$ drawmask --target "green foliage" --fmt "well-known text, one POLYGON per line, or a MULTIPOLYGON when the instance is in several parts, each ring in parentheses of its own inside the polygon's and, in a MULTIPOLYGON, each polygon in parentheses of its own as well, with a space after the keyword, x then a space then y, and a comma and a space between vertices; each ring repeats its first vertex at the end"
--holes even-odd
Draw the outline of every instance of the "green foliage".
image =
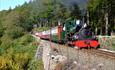
POLYGON ((0 46, 2 42, 1 43, 1 38, 0 41, 0 46))
POLYGON ((0 37, 2 37, 4 33, 4 30, 1 23, 0 24, 0 37))
POLYGON ((115 2, 114 0, 89 0, 88 7, 90 22, 90 23, 94 31, 97 27, 98 33, 99 34, 105 34, 106 30, 105 32, 106 28, 105 30, 106 26, 106 22, 110 23, 108 25, 108 27, 109 35, 111 31, 114 31, 115 33, 114 27, 114 23, 113 25, 115 16, 113 16, 115 13, 114 8, 115 10, 115 4, 114 6, 115 2), (108 18, 108 22, 106 19, 104 18, 108 18), (107 14, 109 15, 105 17, 106 14, 107 14))
POLYGON ((43 65, 43 64, 42 60, 37 61, 39 60, 32 60, 30 64, 29 63, 29 67, 28 70, 44 70, 43 65))
POLYGON ((18 42, 23 45, 27 45, 27 44, 32 42, 33 40, 33 39, 30 35, 27 35, 23 36, 20 40, 22 41, 18 42))
POLYGON ((7 35, 3 35, 1 39, 1 43, 2 42, 0 46, 2 49, 3 50, 5 50, 12 46, 12 39, 7 35))
POLYGON ((11 9, 4 11, 0 11, 0 17, 3 17, 1 18, 0 19, 0 70, 26 70, 33 68, 37 68, 34 70, 43 70, 43 65, 41 59, 39 62, 39 60, 35 62, 32 61, 35 61, 34 57, 36 50, 38 46, 31 44, 35 41, 32 36, 31 36, 27 33, 32 30, 35 19, 35 16, 30 14, 31 13, 30 9, 31 11, 31 4, 25 3, 25 4, 21 6, 17 6, 15 9, 11 10, 11 9), (33 62, 34 64, 32 67, 33 62), (39 65, 40 64, 42 65, 39 65), (37 66, 38 65, 40 66, 37 66))
POLYGON ((31 13, 36 14, 38 15, 36 15, 37 17, 38 18, 34 18, 37 20, 38 24, 38 26, 43 27, 41 26, 46 26, 44 27, 48 26, 49 28, 52 22, 52 26, 57 26, 57 23, 55 23, 59 21, 59 20, 63 21, 67 19, 69 17, 78 18, 80 14, 79 8, 78 8, 77 4, 75 5, 72 4, 72 5, 74 9, 69 9, 65 6, 64 1, 60 0, 56 0, 52 1, 53 0, 46 0, 48 1, 44 0, 38 0, 34 1, 32 5, 33 9, 33 12, 31 13))
POLYGON ((16 39, 24 35, 24 31, 21 27, 17 27, 15 26, 10 29, 8 29, 4 32, 8 35, 9 35, 9 37, 13 38, 11 39, 16 39))
POLYGON ((41 61, 42 60, 35 61, 34 56, 37 48, 38 47, 34 45, 31 43, 35 41, 34 40, 32 36, 28 35, 25 35, 13 41, 12 42, 12 43, 8 48, 3 51, 5 51, 4 54, 1 50, 2 50, 0 46, 0 53, 2 52, 2 56, 0 56, 0 69, 4 69, 3 70, 5 69, 18 70, 23 70, 27 69, 25 70, 33 68, 36 70, 43 70, 43 65, 41 61), (26 45, 25 43, 26 41, 26 45), (37 66, 38 65, 40 66, 37 66))

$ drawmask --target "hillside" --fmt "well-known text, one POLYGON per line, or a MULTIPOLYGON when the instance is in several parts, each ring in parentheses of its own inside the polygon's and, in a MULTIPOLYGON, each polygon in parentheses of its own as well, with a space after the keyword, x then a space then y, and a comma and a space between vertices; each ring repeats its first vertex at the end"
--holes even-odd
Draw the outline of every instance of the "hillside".
POLYGON ((33 28, 32 26, 33 22, 31 18, 32 16, 29 15, 31 6, 30 4, 25 3, 24 5, 16 7, 15 9, 12 9, 0 11, 0 18, 1 16, 0 21, 0 70, 27 70, 27 69, 29 70, 34 69, 39 70, 43 70, 43 67, 42 60, 36 61, 34 57, 36 50, 38 46, 35 44, 33 44, 37 42, 36 41, 29 33, 32 29, 33 28))

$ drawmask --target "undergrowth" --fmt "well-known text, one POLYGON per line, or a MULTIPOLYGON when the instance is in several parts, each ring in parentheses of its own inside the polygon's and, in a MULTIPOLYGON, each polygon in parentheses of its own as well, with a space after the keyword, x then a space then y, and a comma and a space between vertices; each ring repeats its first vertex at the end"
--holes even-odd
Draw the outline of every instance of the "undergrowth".
POLYGON ((0 46, 0 70, 43 70, 43 64, 42 60, 35 60, 34 56, 38 46, 33 44, 35 41, 32 36, 31 36, 27 34, 19 38, 12 41, 7 41, 12 43, 10 43, 10 44, 7 48, 5 47, 0 46))

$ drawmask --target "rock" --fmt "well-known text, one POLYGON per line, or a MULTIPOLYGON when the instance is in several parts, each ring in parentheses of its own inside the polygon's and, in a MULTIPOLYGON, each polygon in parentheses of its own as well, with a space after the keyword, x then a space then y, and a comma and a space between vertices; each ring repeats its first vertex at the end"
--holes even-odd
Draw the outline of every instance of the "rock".
POLYGON ((54 56, 56 55, 51 55, 52 62, 51 66, 52 65, 51 69, 54 70, 62 70, 63 67, 67 61, 67 57, 60 55, 58 55, 54 56))
POLYGON ((59 63, 55 66, 54 70, 63 70, 64 66, 64 64, 60 63, 59 63))
POLYGON ((52 60, 56 57, 53 55, 51 55, 52 60))
POLYGON ((77 62, 75 61, 72 63, 77 64, 77 62))
POLYGON ((98 67, 100 67, 100 68, 104 66, 103 62, 102 64, 101 62, 99 65, 98 63, 98 67))
POLYGON ((96 70, 94 67, 92 70, 96 70))
POLYGON ((57 53, 59 52, 57 48, 53 48, 53 51, 57 53))
POLYGON ((104 65, 105 64, 101 63, 99 64, 98 65, 99 69, 100 68, 104 66, 104 65))
POLYGON ((48 56, 51 54, 47 53, 47 57, 48 56))
POLYGON ((56 57, 54 58, 56 62, 64 63, 67 62, 67 57, 60 55, 56 55, 58 56, 54 56, 56 57))
POLYGON ((75 46, 74 49, 78 50, 79 48, 75 46))

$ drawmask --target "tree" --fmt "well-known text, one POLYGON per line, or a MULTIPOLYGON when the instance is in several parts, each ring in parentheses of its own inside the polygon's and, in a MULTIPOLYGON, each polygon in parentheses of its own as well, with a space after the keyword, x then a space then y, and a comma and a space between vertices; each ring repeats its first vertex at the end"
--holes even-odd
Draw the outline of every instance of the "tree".
POLYGON ((90 20, 93 27, 98 29, 98 32, 101 31, 101 34, 107 34, 105 35, 111 34, 109 33, 113 30, 113 26, 110 25, 113 25, 114 21, 113 23, 113 19, 110 19, 115 17, 111 16, 112 15, 114 14, 112 13, 114 8, 112 8, 113 3, 115 3, 113 0, 90 0, 89 5, 88 3, 88 8, 90 15, 90 20))

